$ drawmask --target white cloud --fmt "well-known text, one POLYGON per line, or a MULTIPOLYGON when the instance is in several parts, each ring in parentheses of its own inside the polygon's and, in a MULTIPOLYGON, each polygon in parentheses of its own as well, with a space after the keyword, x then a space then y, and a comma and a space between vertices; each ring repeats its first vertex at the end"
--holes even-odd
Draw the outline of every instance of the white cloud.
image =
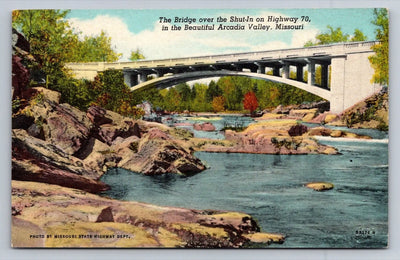
MULTIPOLYGON (((82 20, 75 18, 68 19, 73 27, 74 27, 84 35, 94 36, 99 34, 103 29, 112 40, 112 45, 116 51, 123 54, 122 61, 127 61, 131 51, 139 48, 147 59, 179 58, 179 57, 229 53, 238 52, 268 50, 295 47, 301 47, 306 41, 315 37, 317 30, 310 28, 300 31, 295 31, 291 33, 292 38, 290 43, 280 40, 279 35, 284 32, 272 31, 271 32, 259 31, 161 31, 161 24, 156 21, 151 30, 145 30, 135 34, 129 31, 128 26, 120 18, 107 15, 100 15, 91 20, 82 20)), ((281 14, 264 13, 258 16, 268 17, 266 15, 273 15, 277 17, 281 14)))

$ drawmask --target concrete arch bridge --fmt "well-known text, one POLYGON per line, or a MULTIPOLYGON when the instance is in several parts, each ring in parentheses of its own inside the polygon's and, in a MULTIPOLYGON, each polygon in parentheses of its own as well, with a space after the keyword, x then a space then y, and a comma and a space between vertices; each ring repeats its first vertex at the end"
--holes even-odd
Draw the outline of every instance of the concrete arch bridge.
POLYGON ((166 88, 182 82, 204 78, 226 76, 242 76, 284 83, 299 88, 328 100, 330 104, 330 110, 334 113, 339 113, 380 90, 381 86, 370 82, 374 71, 367 58, 375 53, 370 48, 379 42, 371 41, 365 41, 298 48, 253 52, 191 57, 159 60, 147 60, 132 62, 98 63, 71 63, 67 65, 72 71, 75 77, 80 78, 93 79, 98 72, 110 69, 123 69, 125 83, 131 87, 132 91, 156 87, 161 88, 166 88), (321 84, 317 85, 315 79, 316 69, 319 65, 321 69, 321 84), (290 78, 290 71, 296 75, 295 79, 290 78), (304 74, 307 70, 307 79, 304 81, 304 74), (267 70, 273 72, 267 74, 267 70))

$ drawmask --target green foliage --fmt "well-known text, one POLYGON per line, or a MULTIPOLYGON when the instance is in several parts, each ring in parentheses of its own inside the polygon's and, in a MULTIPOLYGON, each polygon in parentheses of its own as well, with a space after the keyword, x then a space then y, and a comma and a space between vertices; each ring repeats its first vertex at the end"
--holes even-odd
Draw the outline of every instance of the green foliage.
POLYGON ((328 31, 317 35, 315 41, 310 41, 312 40, 307 41, 304 45, 304 47, 308 47, 318 45, 322 45, 336 43, 352 41, 363 41, 367 40, 367 38, 363 33, 363 32, 358 29, 355 29, 352 38, 350 38, 350 35, 346 33, 343 33, 341 27, 337 27, 335 30, 332 26, 328 25, 327 27, 328 31))
POLYGON ((137 48, 136 51, 131 51, 131 54, 129 58, 130 61, 136 61, 141 59, 145 59, 145 57, 141 52, 139 48, 137 48))
POLYGON ((221 89, 219 87, 213 79, 209 84, 206 93, 206 98, 207 102, 212 102, 214 98, 222 95, 223 93, 221 89))
POLYGON ((111 44, 111 38, 107 36, 105 32, 101 31, 100 35, 96 36, 90 36, 92 37, 85 36, 83 40, 76 42, 76 46, 67 60, 69 62, 113 62, 118 60, 122 55, 122 54, 116 52, 112 49, 111 44))
POLYGON ((374 68, 375 72, 371 81, 383 85, 388 85, 389 81, 389 55, 389 27, 388 14, 387 9, 382 8, 378 9, 374 9, 374 13, 375 19, 372 23, 377 26, 376 33, 376 39, 381 42, 373 46, 372 48, 375 52, 375 55, 370 56, 369 59, 373 68, 374 68))
MULTIPOLYGON (((186 84, 180 84, 172 88, 160 90, 150 90, 153 97, 158 96, 154 102, 148 99, 154 105, 156 102, 158 107, 168 111, 182 111, 186 110, 200 112, 219 112, 226 109, 230 111, 244 111, 244 93, 253 92, 258 103, 256 108, 263 109, 275 107, 279 105, 300 104, 306 102, 320 101, 322 98, 295 87, 280 83, 273 82, 242 77, 226 76, 228 77, 221 77, 217 82, 211 81, 208 85, 196 83, 191 87, 186 84), (218 93, 211 101, 208 99, 218 93)), ((135 92, 135 97, 142 95, 140 91, 135 92)))
POLYGON ((69 50, 77 43, 77 37, 73 32, 68 23, 64 18, 69 11, 65 10, 19 10, 18 13, 14 13, 13 22, 13 26, 23 33, 29 42, 31 48, 30 52, 36 60, 29 65, 31 71, 43 71, 51 82, 57 78, 64 75, 63 67, 70 54, 69 50))
POLYGON ((364 35, 363 32, 358 29, 355 29, 354 33, 351 39, 350 40, 351 42, 362 41, 367 41, 367 36, 364 35))
POLYGON ((135 106, 132 106, 129 102, 125 101, 122 101, 122 102, 118 108, 117 107, 116 112, 124 116, 128 116, 133 118, 135 119, 139 119, 145 115, 145 113, 142 108, 139 108, 135 106))
MULTIPOLYGON (((27 65, 33 75, 39 72, 44 74, 46 78, 46 86, 53 89, 66 89, 60 85, 64 79, 69 86, 71 84, 64 66, 68 62, 110 61, 116 61, 120 56, 111 47, 111 40, 103 31, 99 36, 86 37, 81 41, 76 33, 67 21, 66 16, 70 10, 59 10, 53 9, 39 10, 18 10, 13 12, 13 27, 22 32, 30 43, 30 53, 35 59, 27 65)), ((68 92, 63 94, 68 97, 68 92)))

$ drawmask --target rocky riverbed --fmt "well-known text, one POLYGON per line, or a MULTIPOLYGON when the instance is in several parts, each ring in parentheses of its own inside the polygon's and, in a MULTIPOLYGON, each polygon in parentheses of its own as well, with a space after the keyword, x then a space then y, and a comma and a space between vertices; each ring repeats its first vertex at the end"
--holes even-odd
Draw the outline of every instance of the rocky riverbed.
MULTIPOLYGON (((135 120, 95 106, 90 107, 86 113, 66 104, 59 104, 60 94, 43 88, 35 88, 33 97, 23 109, 13 115, 12 124, 12 186, 13 246, 81 247, 241 247, 253 242, 259 243, 284 242, 284 235, 261 233, 257 224, 249 215, 237 212, 203 211, 158 206, 133 202, 124 202, 93 195, 110 188, 98 179, 109 169, 117 167, 148 175, 157 175, 172 173, 188 176, 199 173, 207 168, 202 162, 192 154, 196 151, 239 153, 293 154, 339 154, 335 148, 318 143, 314 136, 348 137, 348 133, 333 131, 324 127, 312 128, 299 124, 296 119, 268 114, 242 131, 225 130, 225 140, 215 140, 196 138, 188 130, 171 127, 158 123, 135 120), (65 236, 56 240, 55 235, 65 236)), ((208 132, 213 126, 209 123, 200 127, 208 132)), ((351 136, 357 138, 367 138, 359 136, 351 136)))

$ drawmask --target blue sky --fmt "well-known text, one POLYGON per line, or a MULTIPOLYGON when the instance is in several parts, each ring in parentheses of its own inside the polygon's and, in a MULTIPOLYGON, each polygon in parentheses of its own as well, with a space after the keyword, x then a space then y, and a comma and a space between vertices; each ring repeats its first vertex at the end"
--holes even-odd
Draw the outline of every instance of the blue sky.
MULTIPOLYGON (((123 53, 122 61, 127 60, 131 50, 140 49, 147 59, 157 59, 240 52, 300 47, 308 40, 314 39, 316 34, 327 31, 327 26, 341 27, 343 32, 351 35, 357 27, 371 40, 375 39, 374 33, 375 27, 371 22, 373 18, 373 9, 203 9, 137 10, 130 9, 112 10, 71 10, 67 17, 76 31, 81 31, 83 35, 98 35, 102 29, 111 37, 113 46, 118 52, 123 53), (304 24, 304 29, 287 31, 275 30, 260 30, 256 31, 248 29, 248 23, 239 23, 247 28, 241 31, 170 31, 161 31, 161 25, 171 26, 175 17, 189 17, 198 19, 202 17, 215 18, 211 24, 220 25, 215 21, 218 16, 229 18, 233 16, 241 17, 248 16, 254 18, 261 17, 265 19, 264 24, 274 27, 274 23, 266 23, 267 16, 281 17, 295 17, 308 16, 312 22, 304 24), (172 18, 172 23, 159 23, 159 17, 172 18)), ((223 25, 237 25, 233 23, 226 23, 223 25)), ((303 23, 299 21, 295 25, 303 23)), ((201 24, 197 21, 197 25, 201 24)))

